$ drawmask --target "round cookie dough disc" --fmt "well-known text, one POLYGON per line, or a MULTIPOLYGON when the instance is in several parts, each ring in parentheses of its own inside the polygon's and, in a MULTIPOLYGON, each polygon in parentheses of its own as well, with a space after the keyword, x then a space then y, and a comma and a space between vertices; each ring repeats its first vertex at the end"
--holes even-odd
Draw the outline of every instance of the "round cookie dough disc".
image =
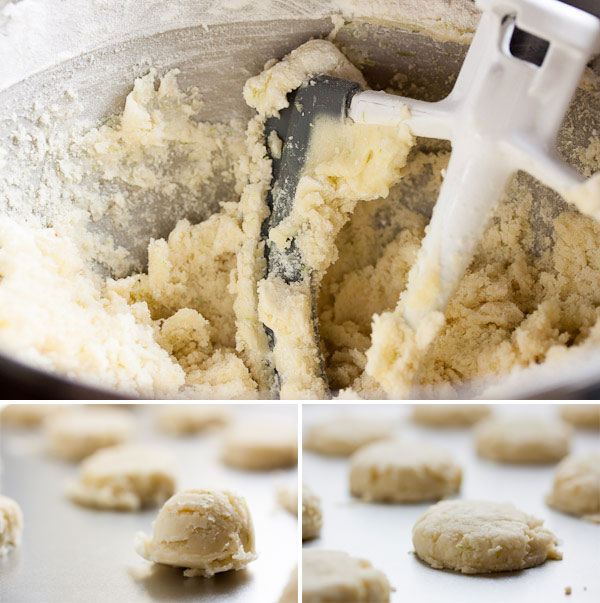
POLYGON ((304 448, 326 455, 348 456, 363 446, 372 442, 392 437, 394 432, 394 426, 388 421, 373 419, 367 417, 340 415, 329 417, 310 426, 304 442, 304 448))
POLYGON ((153 525, 153 534, 150 538, 142 533, 137 533, 135 541, 135 549, 138 554, 149 561, 172 566, 186 568, 184 575, 190 577, 198 576, 210 577, 219 572, 243 569, 249 563, 257 558, 255 547, 254 531, 249 511, 244 498, 225 490, 186 490, 176 494, 167 501, 160 511, 153 525))
POLYGON ((24 428, 32 428, 40 426, 46 418, 63 410, 69 407, 65 405, 49 404, 10 404, 1 409, 0 414, 0 424, 13 427, 24 428))
POLYGON ((587 520, 600 524, 600 453, 595 453, 582 457, 568 457, 561 462, 556 469, 552 493, 548 494, 547 501, 549 505, 563 512, 582 517, 587 520))
POLYGON ((346 553, 341 551, 310 549, 304 549, 302 553, 303 572, 302 581, 302 603, 318 603, 333 602, 356 603, 388 603, 390 596, 390 586, 387 578, 382 572, 374 568, 369 561, 352 557, 346 553))
POLYGON ((480 404, 418 404, 413 407, 412 417, 415 422, 435 427, 450 428, 470 426, 491 415, 491 409, 490 405, 480 404))
MULTIPOLYGON (((315 494, 304 484, 302 488, 302 541, 313 539, 319 536, 322 525, 322 511, 320 498, 315 494)), ((296 488, 283 488, 278 493, 278 498, 279 502, 286 510, 297 516, 298 508, 298 493, 296 488)))
POLYGON ((23 517, 22 512, 18 504, 10 498, 0 495, 0 558, 7 554, 11 548, 19 546, 21 541, 23 526, 23 517))
POLYGON ((195 434, 204 430, 210 427, 221 426, 227 423, 230 415, 226 407, 214 405, 190 404, 172 404, 161 407, 157 412, 157 422, 160 429, 166 433, 173 435, 186 435, 195 434))
POLYGON ((297 566, 291 574, 288 582, 279 600, 279 603, 298 603, 298 571, 297 566))
POLYGON ((548 530, 542 527, 543 521, 517 510, 512 504, 483 501, 458 500, 440 502, 433 506, 418 520, 413 529, 413 542, 417 555, 435 569, 447 568, 469 574, 520 570, 542 564, 547 559, 561 559, 562 555, 556 550, 557 538, 548 530))
POLYGON ((562 419, 578 428, 585 429, 600 429, 600 405, 596 404, 566 404, 561 407, 561 415, 562 419))
POLYGON ((357 451, 350 459, 350 490, 352 494, 366 501, 389 502, 414 502, 436 500, 455 493, 460 489, 462 478, 462 471, 447 452, 423 443, 390 440, 370 444, 357 451))
POLYGON ((120 445, 99 450, 87 458, 82 463, 78 480, 69 487, 69 497, 81 505, 97 508, 135 511, 141 508, 159 505, 172 496, 175 490, 175 479, 173 471, 173 458, 168 451, 150 446, 138 445, 120 445))
POLYGON ((558 421, 524 417, 504 418, 489 418, 475 427, 475 435, 477 452, 480 457, 500 462, 513 463, 550 463, 558 461, 568 454, 570 445, 571 429, 568 425, 558 421))

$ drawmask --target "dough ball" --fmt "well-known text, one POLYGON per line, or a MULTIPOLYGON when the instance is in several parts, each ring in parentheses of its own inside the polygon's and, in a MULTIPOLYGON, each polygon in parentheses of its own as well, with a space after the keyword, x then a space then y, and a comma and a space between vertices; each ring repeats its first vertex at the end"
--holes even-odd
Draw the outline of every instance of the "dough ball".
POLYGON ((73 461, 81 460, 101 448, 124 443, 131 439, 133 431, 133 423, 131 415, 123 410, 103 408, 99 409, 90 408, 83 410, 73 410, 50 417, 46 422, 46 434, 50 452, 57 457, 73 461))
POLYGON ((279 603, 298 603, 298 571, 297 566, 291 574, 288 582, 279 600, 279 603))
POLYGON ((9 404, 0 410, 0 424, 13 427, 24 428, 32 428, 40 426, 46 418, 66 408, 66 405, 46 404, 9 404))
POLYGON ((415 422, 436 427, 449 428, 470 426, 491 415, 491 409, 490 405, 480 404, 420 404, 413 407, 412 417, 415 422))
POLYGON ((79 479, 69 489, 70 498, 81 505, 104 509, 128 510, 132 511, 161 504, 175 492, 175 479, 173 471, 173 457, 164 449, 141 445, 120 445, 99 450, 84 460, 80 469, 79 479))
POLYGON ((512 463, 550 463, 558 461, 568 454, 570 445, 571 429, 565 424, 558 421, 524 417, 513 418, 491 418, 481 423, 475 428, 476 448, 480 457, 499 462, 512 463))
POLYGON ((160 511, 153 525, 153 534, 150 538, 142 533, 137 533, 135 541, 135 551, 147 560, 166 565, 185 568, 184 575, 190 577, 198 576, 210 577, 219 572, 242 569, 256 558, 254 531, 250 514, 245 499, 227 490, 186 490, 176 494, 167 501, 160 511))
POLYGON ((322 512, 321 499, 315 494, 305 485, 303 485, 302 496, 302 541, 317 538, 320 534, 322 526, 322 512))
POLYGON ((594 453, 583 457, 568 457, 561 462, 556 469, 552 493, 548 494, 547 501, 549 505, 563 512, 579 516, 596 523, 600 523, 600 453, 594 453))
POLYGON ((324 603, 328 602, 361 603, 388 603, 390 598, 390 586, 387 578, 382 572, 376 569, 366 560, 352 557, 345 552, 339 551, 311 549, 305 549, 302 553, 303 566, 302 587, 302 603, 324 603))
POLYGON ((329 417, 310 426, 304 444, 304 448, 326 455, 348 456, 361 447, 372 442, 392 437, 395 427, 388 421, 373 419, 367 417, 340 415, 329 417))
POLYGON ((413 545, 418 556, 436 569, 450 569, 469 574, 520 570, 542 564, 547 559, 561 559, 562 555, 554 548, 558 541, 553 533, 542 527, 543 521, 520 511, 511 504, 485 501, 454 500, 439 502, 433 506, 418 520, 413 529, 413 545))
POLYGON ((225 425, 229 420, 230 414, 226 407, 214 405, 190 404, 173 404, 166 405, 159 409, 157 413, 157 421, 158 425, 163 432, 173 435, 189 435, 198 433, 210 427, 225 425))
POLYGON ((427 444, 413 442, 407 443, 394 440, 372 443, 357 451, 350 459, 350 490, 352 494, 366 501, 406 503, 440 499, 455 493, 460 489, 462 478, 462 470, 448 453, 427 444))
POLYGON ((10 498, 0 495, 0 558, 6 554, 13 547, 20 546, 23 528, 23 517, 22 512, 18 504, 10 498))
POLYGON ((578 428, 585 429, 600 429, 600 405, 596 404, 566 404, 561 407, 561 415, 562 419, 578 428))
POLYGON ((297 426, 290 421, 267 419, 263 422, 254 420, 239 423, 228 429, 224 437, 224 442, 222 458, 225 463, 233 467, 246 470, 266 470, 290 467, 297 465, 298 451, 297 426))

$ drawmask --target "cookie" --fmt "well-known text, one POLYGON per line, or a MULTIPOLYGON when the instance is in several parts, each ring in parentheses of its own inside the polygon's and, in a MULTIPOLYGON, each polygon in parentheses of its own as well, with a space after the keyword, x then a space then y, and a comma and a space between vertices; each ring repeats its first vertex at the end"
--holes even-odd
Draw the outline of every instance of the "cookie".
POLYGON ((556 468, 552 492, 547 497, 547 502, 551 507, 572 515, 580 516, 584 519, 600 524, 600 453, 594 453, 583 457, 566 457, 556 468))
MULTIPOLYGON (((310 540, 319 536, 322 525, 322 516, 321 501, 319 497, 315 494, 304 484, 302 488, 302 540, 310 540)), ((278 493, 278 500, 282 507, 292 514, 297 515, 298 509, 298 492, 296 488, 281 488, 278 493)))
POLYGON ((465 427, 470 426, 489 416, 492 413, 490 405, 480 404, 418 404, 413 407, 412 417, 415 422, 433 427, 448 428, 465 427))
POLYGON ((229 421, 230 413, 226 407, 214 405, 190 404, 171 404, 161 407, 157 412, 157 424, 162 431, 168 434, 178 436, 195 434, 205 430, 210 427, 220 426, 224 425, 229 421))
POLYGON ((441 501, 431 507, 417 522, 413 529, 413 543, 417 555, 435 569, 449 569, 469 574, 522 570, 542 564, 548 559, 562 559, 562 554, 556 550, 557 538, 553 533, 542 527, 543 521, 516 509, 512 504, 472 500, 441 501))
POLYGON ((423 443, 388 440, 367 445, 356 452, 350 459, 350 490, 352 495, 369 502, 386 502, 405 503, 435 500, 454 494, 460 489, 462 478, 462 470, 448 453, 433 446, 423 443))
POLYGON ((11 548, 18 547, 21 542, 23 527, 23 515, 19 505, 15 501, 10 498, 0 495, 0 558, 7 554, 11 548))
POLYGON ((84 460, 81 466, 78 480, 69 486, 68 493, 71 499, 81 505, 95 508, 134 511, 164 503, 175 492, 175 479, 173 469, 173 457, 164 449, 141 445, 120 445, 99 450, 84 460))
POLYGON ((289 580, 279 600, 279 603, 298 603, 298 571, 297 566, 292 572, 290 576, 289 580))
POLYGON ((512 463, 526 463, 539 464, 557 462, 568 454, 570 446, 571 428, 562 422, 528 417, 500 418, 489 418, 475 427, 476 451, 480 457, 499 462, 512 463))
POLYGON ((198 576, 211 577, 217 573, 232 570, 241 570, 257 558, 253 525, 245 499, 227 490, 186 490, 176 494, 167 501, 160 511, 153 525, 153 535, 149 537, 142 533, 137 533, 135 541, 135 549, 138 554, 149 561, 170 566, 185 568, 184 575, 190 577, 198 576))
POLYGON ((388 421, 373 419, 367 417, 351 416, 341 415, 332 416, 311 425, 308 430, 304 443, 306 449, 326 455, 341 456, 348 456, 363 446, 372 442, 392 437, 394 433, 394 426, 388 421))
POLYGON ((306 549, 302 553, 303 572, 302 577, 302 603, 323 603, 327 602, 362 603, 387 603, 390 599, 390 586, 387 578, 382 572, 376 569, 366 560, 352 557, 346 553, 341 551, 306 549))
POLYGON ((596 404, 567 404, 562 406, 560 412, 562 419, 578 428, 585 429, 591 429, 596 430, 600 429, 600 405, 596 404))
POLYGON ((0 425, 21 428, 34 428, 40 426, 46 418, 67 408, 66 405, 48 404, 8 404, 0 410, 0 425))

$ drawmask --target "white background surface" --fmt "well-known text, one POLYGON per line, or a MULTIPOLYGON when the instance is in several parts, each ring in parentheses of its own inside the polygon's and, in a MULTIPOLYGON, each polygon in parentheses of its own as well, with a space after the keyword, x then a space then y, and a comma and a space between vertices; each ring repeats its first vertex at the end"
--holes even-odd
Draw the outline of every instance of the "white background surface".
MULTIPOLYGON (((471 576, 444 570, 434 570, 414 556, 411 535, 413 526, 431 504, 401 505, 367 504, 352 498, 348 491, 348 460, 343 458, 328 457, 305 451, 303 457, 303 481, 316 493, 322 497, 324 522, 321 538, 303 544, 307 547, 343 550, 354 556, 365 558, 386 574, 393 588, 392 602, 408 601, 412 603, 466 602, 493 603, 600 601, 600 526, 555 511, 544 504, 544 496, 550 491, 555 466, 524 466, 498 464, 476 458, 470 429, 444 430, 419 427, 409 420, 410 405, 303 405, 303 432, 312 421, 339 412, 386 418, 398 425, 397 432, 402 438, 427 440, 451 452, 463 467, 463 483, 459 498, 482 499, 512 502, 520 509, 543 519, 546 526, 558 536, 564 557, 563 561, 549 561, 541 566, 518 572, 471 576), (566 586, 572 587, 572 596, 565 596, 566 586)), ((494 406, 497 413, 511 413, 555 415, 559 410, 557 405, 518 405, 494 406)), ((572 451, 577 454, 600 449, 598 432, 577 431, 572 443, 572 451)))
MULTIPOLYGON (((23 509, 25 526, 22 545, 0 560, 0 602, 99 602, 132 603, 144 601, 182 601, 265 603, 277 601, 297 560, 297 518, 277 506, 275 492, 278 486, 297 482, 297 471, 245 472, 227 468, 218 461, 220 445, 218 433, 181 438, 164 436, 156 430, 152 420, 152 407, 136 408, 138 440, 163 445, 176 455, 180 489, 216 485, 231 488, 246 497, 254 522, 259 558, 244 571, 221 573, 211 579, 184 578, 180 569, 151 564, 137 555, 132 547, 136 531, 149 533, 158 508, 136 513, 100 511, 79 507, 64 497, 65 483, 77 476, 77 465, 49 459, 43 450, 43 439, 39 433, 5 429, 0 432, 0 454, 3 466, 0 492, 17 500, 23 509)), ((245 407, 230 406, 240 416, 283 413, 295 422, 297 415, 297 406, 250 405, 245 407)))

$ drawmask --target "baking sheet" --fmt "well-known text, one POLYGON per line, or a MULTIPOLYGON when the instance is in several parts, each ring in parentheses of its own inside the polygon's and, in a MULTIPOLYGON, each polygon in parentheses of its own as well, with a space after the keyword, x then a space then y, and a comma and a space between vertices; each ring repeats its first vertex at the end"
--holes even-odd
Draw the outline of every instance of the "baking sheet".
MULTIPOLYGON (((297 518, 277 506, 275 489, 282 484, 296 484, 297 471, 247 472, 232 470, 219 463, 219 437, 217 431, 204 435, 181 438, 162 435, 153 424, 151 406, 135 407, 138 440, 167 447, 175 454, 179 472, 178 490, 207 485, 225 486, 245 495, 254 521, 259 558, 245 570, 218 574, 212 579, 184 578, 180 569, 152 564, 137 555, 133 547, 134 534, 140 530, 149 534, 158 509, 152 509, 137 513, 98 511, 74 505, 64 495, 65 483, 77 476, 77 465, 51 459, 43 453, 43 441, 39 433, 4 428, 0 433, 0 455, 3 464, 0 492, 17 500, 22 507, 25 525, 22 545, 0 560, 0 600, 6 602, 107 602, 187 601, 260 603, 277 601, 297 560, 297 518)), ((231 409, 240 415, 281 414, 293 419, 297 416, 297 407, 282 405, 231 405, 231 409)))
MULTIPOLYGON (((398 436, 429 441, 452 452, 463 468, 463 485, 459 496, 511 502, 520 509, 544 519, 544 524, 558 536, 564 557, 562 561, 550 561, 538 567, 518 572, 471 576, 444 570, 434 570, 415 556, 411 537, 412 527, 432 503, 411 505, 367 504, 352 498, 348 491, 348 463, 346 459, 322 456, 308 451, 303 452, 302 480, 322 498, 324 522, 321 538, 303 544, 307 547, 343 550, 354 556, 366 558, 386 574, 395 591, 390 598, 392 602, 408 601, 422 603, 459 602, 584 601, 600 601, 600 526, 555 511, 544 504, 544 497, 551 489, 554 466, 524 466, 496 464, 476 457, 469 429, 443 430, 420 427, 409 420, 410 405, 321 405, 303 405, 303 427, 322 417, 339 412, 386 417, 398 424, 398 436), (567 598, 564 590, 570 585, 573 594, 567 598)), ((514 413, 556 415, 558 405, 515 405, 494 405, 495 411, 502 414, 514 413)), ((571 452, 578 454, 600 449, 600 438, 597 432, 576 431, 571 452)))

